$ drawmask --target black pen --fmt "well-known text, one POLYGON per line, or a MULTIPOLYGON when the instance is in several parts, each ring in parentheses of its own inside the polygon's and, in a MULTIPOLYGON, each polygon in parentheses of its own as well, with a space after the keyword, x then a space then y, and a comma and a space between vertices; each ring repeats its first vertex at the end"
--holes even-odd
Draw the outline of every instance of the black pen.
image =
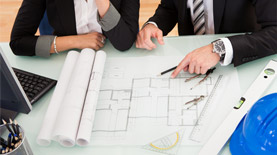
POLYGON ((159 74, 157 75, 160 76, 169 72, 176 69, 178 67, 176 66, 174 67, 173 67, 167 70, 162 72, 159 74))

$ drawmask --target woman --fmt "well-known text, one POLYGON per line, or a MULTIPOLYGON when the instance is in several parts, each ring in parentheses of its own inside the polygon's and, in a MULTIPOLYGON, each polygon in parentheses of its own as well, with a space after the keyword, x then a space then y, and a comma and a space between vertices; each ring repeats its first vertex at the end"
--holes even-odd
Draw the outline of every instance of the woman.
POLYGON ((13 27, 11 36, 10 46, 15 55, 28 55, 30 56, 35 55, 45 57, 49 57, 51 53, 56 53, 75 48, 81 49, 86 48, 91 48, 97 50, 104 46, 104 39, 107 37, 115 48, 122 51, 129 49, 135 41, 138 30, 139 0, 23 0, 22 6, 20 8, 13 27), (54 30, 53 35, 35 36, 37 29, 45 11, 47 11, 48 19, 50 24, 54 30))

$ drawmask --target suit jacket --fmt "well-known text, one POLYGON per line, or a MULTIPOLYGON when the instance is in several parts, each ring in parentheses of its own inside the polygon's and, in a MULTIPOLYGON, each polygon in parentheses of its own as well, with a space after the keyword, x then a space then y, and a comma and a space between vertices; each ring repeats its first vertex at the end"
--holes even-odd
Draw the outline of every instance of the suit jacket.
MULTIPOLYGON (((54 28, 54 35, 61 36, 75 35, 77 34, 75 17, 74 2, 73 0, 24 0, 20 8, 17 16, 12 30, 11 37, 10 46, 13 52, 17 55, 35 55, 35 49, 36 43, 38 36, 34 36, 37 30, 46 9, 50 25, 54 28)), ((107 32, 103 31, 103 34, 109 39, 113 46, 119 50, 126 50, 130 48, 133 44, 136 38, 138 30, 139 3, 139 0, 109 0, 118 11, 120 13, 121 17, 117 25, 113 28, 107 32)))
MULTIPOLYGON (((227 37, 231 42, 233 49, 233 62, 235 66, 263 57, 277 53, 277 0, 213 0, 214 26, 215 32, 216 34, 225 33, 232 33, 249 32, 244 35, 240 35, 227 37)), ((178 22, 178 29, 179 35, 193 35, 194 33, 189 9, 187 7, 187 0, 161 0, 161 3, 158 7, 153 17, 148 20, 156 23, 163 32, 163 35, 167 35, 178 22)))

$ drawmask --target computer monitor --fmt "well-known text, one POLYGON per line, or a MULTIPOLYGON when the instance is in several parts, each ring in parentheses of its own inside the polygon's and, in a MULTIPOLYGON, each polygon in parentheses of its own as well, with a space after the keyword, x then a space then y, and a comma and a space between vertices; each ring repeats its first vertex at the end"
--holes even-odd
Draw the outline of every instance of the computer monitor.
POLYGON ((8 111, 12 111, 24 113, 28 113, 31 111, 32 107, 29 100, 28 99, 13 70, 9 64, 6 57, 5 56, 0 46, 0 64, 1 62, 0 71, 0 108, 4 110, 2 111, 1 109, 1 116, 4 111, 6 112, 5 108, 8 111))

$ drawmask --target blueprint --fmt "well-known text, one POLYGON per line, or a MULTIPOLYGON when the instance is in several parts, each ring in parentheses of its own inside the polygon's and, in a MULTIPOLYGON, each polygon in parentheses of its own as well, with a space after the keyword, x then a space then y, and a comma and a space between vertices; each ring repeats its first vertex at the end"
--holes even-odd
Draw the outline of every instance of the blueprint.
POLYGON ((186 83, 185 80, 193 76, 195 76, 183 71, 174 79, 170 78, 171 72, 161 76, 157 76, 157 74, 176 65, 181 61, 181 57, 153 57, 129 58, 108 58, 106 62, 97 104, 90 145, 144 145, 157 139, 164 135, 170 134, 180 130, 184 131, 181 145, 198 145, 202 144, 189 139, 190 134, 195 126, 203 109, 208 101, 215 105, 219 104, 220 97, 229 90, 224 89, 231 83, 235 89, 239 82, 229 73, 236 73, 235 69, 228 70, 228 73, 225 68, 219 66, 203 83, 192 89, 205 75, 199 77, 186 83), (202 101, 195 105, 191 104, 185 105, 185 103, 201 96, 205 96, 202 101))

